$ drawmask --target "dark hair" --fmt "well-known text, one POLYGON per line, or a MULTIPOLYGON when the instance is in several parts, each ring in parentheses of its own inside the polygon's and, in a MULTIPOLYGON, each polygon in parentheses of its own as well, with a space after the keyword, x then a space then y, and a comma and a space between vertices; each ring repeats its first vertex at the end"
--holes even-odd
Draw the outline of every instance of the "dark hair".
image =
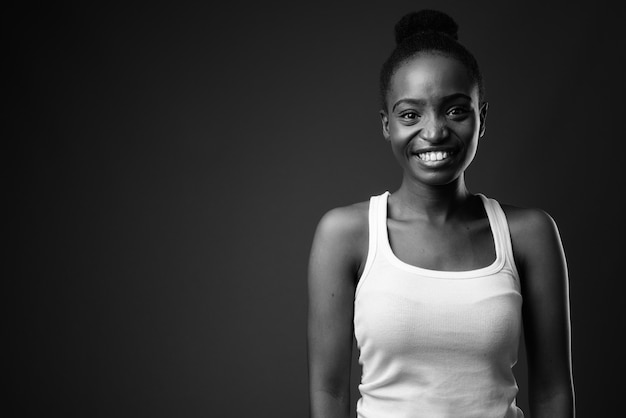
POLYGON ((392 76, 401 65, 416 55, 422 53, 437 53, 457 59, 465 66, 471 79, 477 84, 479 92, 479 101, 483 100, 484 88, 481 74, 476 59, 467 49, 458 42, 458 25, 450 16, 440 11, 427 10, 406 14, 395 24, 395 33, 396 47, 382 67, 380 75, 380 86, 381 104, 385 110, 387 105, 386 98, 392 76))

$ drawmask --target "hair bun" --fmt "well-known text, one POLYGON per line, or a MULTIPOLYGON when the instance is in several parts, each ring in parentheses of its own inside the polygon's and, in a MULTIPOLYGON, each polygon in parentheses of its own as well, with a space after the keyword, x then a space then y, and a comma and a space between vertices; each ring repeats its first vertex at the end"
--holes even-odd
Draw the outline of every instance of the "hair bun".
POLYGON ((458 25, 450 16, 442 12, 433 10, 423 10, 407 14, 400 19, 395 26, 395 36, 396 44, 402 43, 405 39, 422 32, 439 32, 451 37, 455 40, 458 40, 458 25))

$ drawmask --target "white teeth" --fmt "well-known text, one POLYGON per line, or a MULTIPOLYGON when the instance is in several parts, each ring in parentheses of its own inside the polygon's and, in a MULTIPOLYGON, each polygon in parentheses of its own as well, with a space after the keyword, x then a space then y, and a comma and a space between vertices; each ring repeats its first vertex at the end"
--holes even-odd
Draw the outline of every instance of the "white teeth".
POLYGON ((448 152, 442 151, 438 151, 440 152, 427 152, 418 154, 418 157, 424 161, 440 161, 445 159, 450 155, 448 152))

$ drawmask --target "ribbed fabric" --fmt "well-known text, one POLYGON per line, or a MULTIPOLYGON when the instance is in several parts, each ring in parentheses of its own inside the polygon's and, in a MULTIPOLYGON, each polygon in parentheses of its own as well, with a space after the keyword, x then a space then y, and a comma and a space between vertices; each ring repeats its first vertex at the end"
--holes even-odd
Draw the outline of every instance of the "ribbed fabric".
POLYGON ((354 319, 355 333, 360 352, 359 360, 363 369, 357 412, 359 418, 522 418, 524 413, 514 404, 518 388, 511 369, 516 362, 521 324, 521 295, 518 275, 514 262, 508 226, 504 213, 496 201, 479 194, 488 215, 496 250, 496 260, 487 267, 466 271, 441 271, 425 269, 404 263, 393 254, 389 242, 387 228, 387 201, 389 193, 371 197, 369 213, 369 249, 365 267, 356 289, 354 319))

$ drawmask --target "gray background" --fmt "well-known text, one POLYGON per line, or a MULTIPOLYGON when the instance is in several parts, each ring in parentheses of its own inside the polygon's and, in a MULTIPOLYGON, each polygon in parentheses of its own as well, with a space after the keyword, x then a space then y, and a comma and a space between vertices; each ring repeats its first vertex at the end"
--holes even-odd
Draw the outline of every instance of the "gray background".
MULTIPOLYGON (((618 267, 623 255, 624 126, 623 46, 622 13, 599 2, 562 6, 523 2, 494 6, 484 2, 397 2, 391 3, 245 3, 132 6, 108 4, 12 8, 2 15, 9 52, 7 90, 11 95, 6 143, 11 237, 5 279, 10 291, 8 309, 8 375, 17 416, 115 417, 293 417, 307 414, 306 325, 306 265, 314 228, 321 215, 330 208, 359 201, 399 186, 400 173, 380 132, 377 81, 379 68, 393 46, 392 26, 404 13, 426 7, 448 11, 460 25, 460 40, 476 55, 484 74, 490 107, 486 135, 467 177, 471 189, 510 204, 541 207, 557 219, 570 267, 575 382, 580 416, 609 416, 619 410, 624 390, 622 352, 624 275, 618 267)), ((519 366, 520 404, 526 408, 526 381, 523 356, 519 366)))

